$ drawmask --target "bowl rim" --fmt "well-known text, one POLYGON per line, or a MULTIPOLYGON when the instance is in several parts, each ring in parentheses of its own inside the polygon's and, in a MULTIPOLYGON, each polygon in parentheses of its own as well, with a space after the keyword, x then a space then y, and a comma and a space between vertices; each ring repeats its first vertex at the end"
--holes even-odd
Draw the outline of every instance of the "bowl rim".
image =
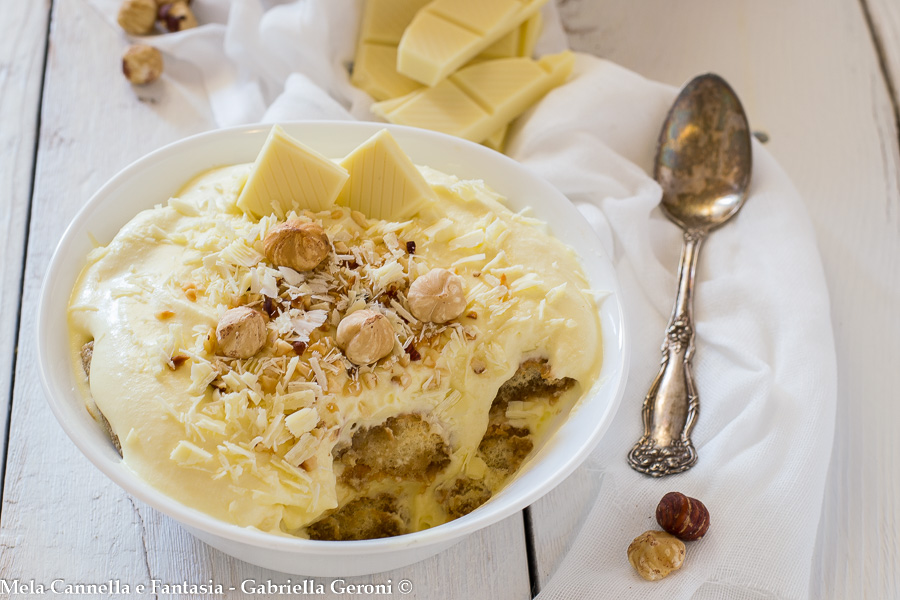
MULTIPOLYGON (((77 435, 76 426, 68 418, 75 409, 84 410, 84 399, 79 391, 62 384, 60 377, 51 372, 44 341, 48 334, 48 315, 57 305, 49 295, 51 284, 62 269, 62 257, 78 235, 83 235, 92 209, 149 164, 217 138, 265 135, 273 124, 256 123, 208 131, 176 140, 140 157, 119 171, 94 193, 72 219, 54 250, 42 282, 39 296, 35 342, 37 346, 38 368, 42 389, 52 412, 66 434, 91 463, 127 493, 189 528, 196 528, 214 536, 257 547, 303 554, 339 555, 351 550, 356 554, 371 554, 455 540, 500 521, 521 510, 554 488, 578 467, 595 447, 608 428, 623 396, 630 361, 628 339, 619 284, 612 263, 598 241, 597 248, 600 260, 606 261, 612 280, 604 283, 608 296, 597 301, 601 314, 607 302, 613 301, 614 332, 602 331, 602 337, 615 334, 619 368, 612 373, 603 374, 608 358, 604 356, 601 374, 594 386, 583 395, 573 411, 596 395, 601 386, 615 386, 599 424, 593 428, 591 435, 541 485, 532 487, 504 503, 489 503, 467 515, 425 530, 388 538, 347 541, 321 541, 273 533, 224 521, 180 502, 153 487, 119 460, 118 469, 111 465, 107 450, 77 435)), ((567 203, 572 204, 559 190, 518 161, 480 145, 445 134, 416 128, 371 122, 295 120, 278 122, 290 133, 291 129, 345 127, 373 133, 385 128, 400 137, 431 139, 440 144, 452 144, 488 162, 506 163, 536 184, 540 194, 548 193, 567 203)), ((572 205, 585 227, 591 227, 572 205)), ((506 484, 501 492, 507 490, 515 478, 506 484)))

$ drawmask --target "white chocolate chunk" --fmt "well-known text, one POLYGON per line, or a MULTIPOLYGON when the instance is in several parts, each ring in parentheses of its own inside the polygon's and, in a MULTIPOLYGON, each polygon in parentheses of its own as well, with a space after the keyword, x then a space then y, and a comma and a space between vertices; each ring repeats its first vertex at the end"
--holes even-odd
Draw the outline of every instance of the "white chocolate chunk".
POLYGON ((470 59, 477 55, 485 47, 480 47, 484 37, 432 13, 423 10, 417 15, 398 47, 397 71, 425 85, 434 86, 470 59))
POLYGON ((360 41, 397 45, 400 41, 404 31, 419 10, 428 4, 432 0, 364 0, 359 37, 360 41))
MULTIPOLYGON (((364 4, 361 28, 350 82, 379 101, 402 96, 422 87, 420 83, 397 72, 397 46, 404 30, 418 10, 431 0, 367 0, 364 4)), ((476 61, 517 56, 531 56, 536 38, 533 34, 531 44, 524 43, 532 31, 540 31, 541 17, 538 13, 496 42, 472 61, 476 61)))
POLYGON ((484 62, 464 69, 452 76, 452 81, 488 112, 495 113, 508 111, 517 114, 521 112, 531 104, 528 99, 540 96, 547 88, 548 74, 538 62, 525 58, 512 58, 484 62), (512 103, 517 106, 508 108, 512 103))
POLYGON ((376 100, 380 101, 405 95, 421 87, 421 84, 398 73, 396 69, 397 55, 397 46, 393 45, 367 42, 360 42, 358 46, 351 79, 352 84, 365 91, 376 100))
POLYGON ((170 458, 174 461, 183 466, 191 466, 204 463, 208 461, 212 458, 212 454, 190 442, 182 439, 175 447, 170 454, 170 458))
POLYGON ((408 125, 444 132, 477 142, 481 142, 493 135, 555 87, 563 83, 574 67, 574 55, 567 51, 559 54, 545 56, 537 62, 527 58, 514 58, 485 61, 466 67, 432 88, 423 88, 400 98, 374 104, 372 108, 374 113, 393 123, 408 125))
POLYGON ((480 129, 479 124, 491 116, 481 106, 450 80, 446 80, 433 88, 425 88, 401 97, 372 105, 372 112, 392 123, 410 125, 460 136, 473 141, 480 142, 499 128, 492 128, 480 139, 475 139, 480 129))
POLYGON ((237 206, 243 211, 260 218, 274 213, 281 220, 291 210, 300 211, 304 209, 315 211, 326 210, 332 206, 349 176, 345 169, 286 134, 280 126, 274 125, 237 200, 237 206))
POLYGON ((288 429, 295 437, 300 438, 302 435, 311 431, 315 428, 319 421, 318 411, 313 407, 304 407, 284 418, 285 425, 288 429))
POLYGON ((418 170, 387 130, 381 130, 346 156, 340 163, 350 174, 349 180, 340 193, 338 203, 358 211, 371 218, 397 221, 407 218, 416 212, 424 201, 435 198, 434 193, 418 170))
POLYGON ((502 153, 504 149, 506 137, 508 130, 508 125, 506 125, 491 135, 482 142, 482 144, 494 150, 502 153))
POLYGON ((543 19, 540 13, 538 12, 524 22, 520 27, 518 56, 528 57, 532 56, 539 37, 543 30, 543 19))
POLYGON ((400 73, 425 85, 434 86, 533 16, 547 0, 494 0, 487 2, 480 0, 434 0, 418 12, 404 32, 398 48, 397 68, 400 73))
POLYGON ((284 460, 293 466, 298 466, 313 456, 316 450, 318 440, 310 433, 306 433, 301 436, 298 441, 284 456, 284 460))
POLYGON ((538 37, 543 25, 542 15, 538 12, 483 51, 468 64, 494 59, 520 56, 525 57, 531 57, 538 37))
POLYGON ((486 60, 518 56, 522 26, 514 29, 477 55, 471 62, 477 62, 481 60, 486 60))
POLYGON ((351 77, 351 83, 368 93, 377 100, 384 100, 406 94, 418 88, 420 84, 398 73, 396 69, 397 55, 397 47, 404 31, 418 10, 427 4, 431 0, 365 0, 356 54, 351 77))
POLYGON ((484 35, 499 27, 503 27, 509 23, 511 18, 522 9, 522 3, 518 0, 491 0, 487 3, 483 0, 434 0, 428 5, 427 10, 447 20, 476 33, 484 35))

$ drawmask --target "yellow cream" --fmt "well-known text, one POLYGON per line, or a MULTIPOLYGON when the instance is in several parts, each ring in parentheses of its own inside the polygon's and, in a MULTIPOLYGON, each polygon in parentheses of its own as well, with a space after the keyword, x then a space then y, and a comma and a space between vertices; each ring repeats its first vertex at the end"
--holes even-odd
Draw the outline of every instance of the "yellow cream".
POLYGON ((304 527, 341 504, 383 491, 406 493, 410 531, 437 525, 449 519, 435 491, 461 475, 485 480, 493 492, 505 482, 490 475, 476 453, 488 422, 488 412, 499 387, 529 358, 546 358, 555 376, 579 382, 556 403, 509 403, 508 420, 533 431, 538 443, 556 414, 566 411, 594 382, 600 367, 600 327, 595 304, 574 252, 549 234, 541 222, 512 212, 481 182, 465 181, 422 167, 421 172, 435 193, 412 219, 400 223, 370 219, 346 207, 292 215, 321 223, 335 249, 322 266, 306 274, 274 268, 265 260, 262 239, 277 222, 273 215, 257 221, 238 209, 235 203, 252 165, 237 165, 203 173, 166 204, 140 213, 106 246, 93 250, 73 292, 70 305, 72 355, 77 358, 84 343, 94 341, 86 392, 118 438, 126 466, 167 495, 224 521, 272 532, 306 536, 304 527), (348 446, 354 433, 405 413, 423 414, 446 434, 450 461, 432 480, 406 483, 383 477, 357 490, 339 480, 343 466, 332 458, 334 449, 348 446), (398 338, 393 352, 374 366, 355 368, 343 359, 331 336, 341 317, 361 308, 374 308, 389 317, 398 338), (464 279, 467 308, 461 317, 445 325, 419 324, 405 307, 404 288, 434 266, 448 268, 464 279), (245 304, 272 312, 267 346, 249 360, 225 359, 215 355, 215 327, 225 309, 245 304), (264 296, 281 296, 280 314, 264 296))

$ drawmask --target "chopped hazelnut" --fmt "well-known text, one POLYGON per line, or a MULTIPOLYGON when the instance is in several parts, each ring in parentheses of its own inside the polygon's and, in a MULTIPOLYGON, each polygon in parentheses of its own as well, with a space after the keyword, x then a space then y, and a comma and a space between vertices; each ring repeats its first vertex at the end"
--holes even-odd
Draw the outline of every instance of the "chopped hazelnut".
POLYGON ((171 369, 175 370, 182 366, 188 359, 189 361, 189 356, 181 354, 171 357, 171 369))
POLYGON ((192 302, 196 302, 197 298, 197 291, 196 286, 192 283, 185 283, 181 288, 185 294, 186 298, 192 302))
POLYGON ((278 380, 271 376, 267 375, 261 375, 258 379, 259 384, 264 393, 271 394, 275 392, 277 386, 278 380))
POLYGON ((197 27, 198 23, 187 2, 180 0, 176 1, 162 4, 159 6, 158 17, 163 26, 170 32, 177 32, 192 28, 197 27))
POLYGON ((385 316, 372 310, 364 309, 352 313, 343 318, 337 328, 336 336, 338 345, 350 361, 357 365, 365 365, 373 363, 389 354, 393 349, 395 338, 393 328, 385 316))
POLYGON ((377 386, 378 382, 378 378, 376 374, 370 372, 362 374, 362 379, 363 383, 367 389, 373 389, 377 386))
POLYGON ((323 228, 317 224, 305 222, 298 219, 292 219, 274 227, 269 231, 264 240, 264 248, 267 259, 275 265, 288 267, 299 272, 311 270, 317 266, 327 257, 330 250, 330 242, 323 228))
POLYGON ((417 361, 421 360, 422 356, 418 351, 413 343, 410 343, 404 348, 411 361, 417 361))
POLYGON ((228 357, 245 359, 253 356, 265 345, 267 337, 265 319, 261 313, 248 307, 243 306, 227 310, 219 321, 216 331, 217 342, 220 353, 228 357))
POLYGON ((277 338, 274 344, 275 356, 284 356, 294 353, 292 345, 283 339, 277 338))
POLYGON ((352 220, 360 227, 363 229, 368 229, 369 225, 368 220, 364 214, 355 210, 351 210, 351 216, 352 220))
POLYGON ((120 6, 117 18, 119 24, 125 32, 131 35, 146 35, 152 32, 156 21, 157 13, 157 8, 155 0, 124 0, 120 6))
POLYGON ((133 85, 144 85, 149 84, 157 80, 163 72, 163 61, 161 53, 154 47, 142 44, 137 44, 129 47, 124 54, 122 60, 122 69, 125 76, 133 85))
POLYGON ((466 299, 463 292, 463 282, 461 278, 445 269, 436 268, 417 278, 410 286, 407 298, 411 312, 418 319, 425 322, 444 323, 458 317, 466 308, 466 299))
POLYGON ((263 309, 270 319, 275 317, 276 307, 273 299, 268 296, 264 296, 263 301, 263 309))

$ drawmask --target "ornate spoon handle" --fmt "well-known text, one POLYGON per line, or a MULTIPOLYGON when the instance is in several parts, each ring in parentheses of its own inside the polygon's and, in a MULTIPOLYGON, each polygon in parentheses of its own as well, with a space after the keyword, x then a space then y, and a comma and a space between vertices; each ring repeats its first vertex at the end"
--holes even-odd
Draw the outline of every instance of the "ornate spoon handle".
POLYGON ((692 309, 695 270, 701 244, 707 234, 704 230, 685 231, 679 270, 678 290, 673 311, 662 347, 661 368, 643 402, 642 414, 644 429, 643 435, 628 454, 630 466, 638 471, 656 477, 660 477, 685 471, 696 463, 697 454, 690 437, 698 416, 699 400, 694 383, 691 364, 694 348, 694 333, 692 309))

